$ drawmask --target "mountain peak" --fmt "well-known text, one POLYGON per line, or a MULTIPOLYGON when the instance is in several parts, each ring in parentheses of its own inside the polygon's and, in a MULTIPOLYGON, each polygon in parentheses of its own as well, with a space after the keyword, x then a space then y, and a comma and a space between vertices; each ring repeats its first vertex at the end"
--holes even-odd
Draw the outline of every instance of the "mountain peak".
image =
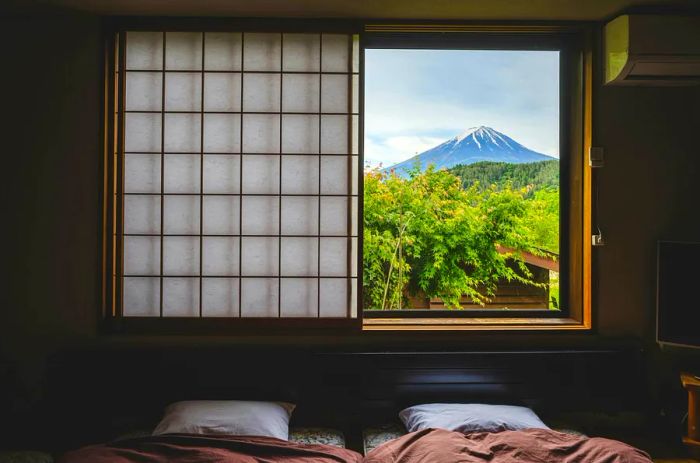
POLYGON ((499 145, 499 141, 507 146, 510 146, 507 139, 510 138, 490 127, 484 126, 473 127, 468 129, 453 138, 456 143, 459 143, 466 139, 471 138, 473 142, 479 146, 483 140, 490 142, 496 145, 499 145))
POLYGON ((484 134, 491 133, 499 133, 491 128, 486 126, 482 126, 474 127, 469 128, 452 138, 458 142, 464 139, 471 135, 483 136, 484 134))
POLYGON ((395 171, 400 175, 419 161, 423 170, 432 163, 437 168, 448 168, 458 164, 469 164, 482 161, 517 163, 524 163, 555 159, 527 148, 506 135, 490 127, 481 125, 476 127, 472 127, 435 147, 387 169, 395 171))

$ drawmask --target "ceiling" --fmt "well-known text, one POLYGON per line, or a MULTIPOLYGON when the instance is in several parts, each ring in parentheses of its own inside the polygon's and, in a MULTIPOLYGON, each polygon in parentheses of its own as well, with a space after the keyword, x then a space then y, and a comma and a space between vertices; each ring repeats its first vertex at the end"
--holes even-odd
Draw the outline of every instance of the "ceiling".
POLYGON ((13 7, 28 11, 46 11, 67 10, 80 11, 100 15, 214 16, 265 17, 332 18, 480 20, 600 20, 607 19, 630 8, 657 9, 667 12, 690 12, 700 14, 700 0, 14 0, 13 7))

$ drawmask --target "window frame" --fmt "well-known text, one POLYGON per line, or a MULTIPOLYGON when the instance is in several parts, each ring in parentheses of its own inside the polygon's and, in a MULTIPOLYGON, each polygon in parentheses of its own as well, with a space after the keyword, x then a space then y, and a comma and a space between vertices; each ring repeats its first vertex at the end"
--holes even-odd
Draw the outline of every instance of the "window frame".
MULTIPOLYGON (((431 310, 363 310, 363 330, 591 330, 591 306, 590 239, 584 238, 590 236, 591 184, 591 172, 584 155, 591 145, 591 112, 592 70, 591 31, 588 26, 580 24, 551 25, 529 24, 507 25, 485 24, 430 24, 424 25, 400 23, 396 24, 368 24, 361 39, 360 91, 361 95, 360 111, 364 114, 364 52, 368 49, 453 49, 560 50, 560 186, 560 237, 569 237, 560 247, 561 276, 560 299, 566 303, 564 310, 534 309, 502 310, 497 309, 431 310)), ((364 127, 362 127, 361 143, 364 137, 364 127)), ((361 150, 361 162, 365 153, 361 150)))
POLYGON ((510 24, 437 22, 429 24, 402 23, 394 24, 373 23, 361 20, 309 20, 287 19, 208 18, 113 17, 105 19, 102 26, 104 58, 103 75, 102 140, 101 172, 103 185, 101 203, 101 284, 100 329, 108 333, 160 334, 273 334, 353 333, 363 331, 432 331, 436 330, 537 331, 591 330, 591 253, 590 238, 591 226, 591 172, 583 154, 591 147, 592 61, 592 26, 580 23, 558 24, 510 24), (358 186, 357 313, 356 318, 200 318, 178 317, 124 317, 117 311, 117 294, 120 289, 119 277, 123 256, 122 240, 115 233, 122 220, 118 200, 123 183, 122 163, 116 149, 118 141, 123 135, 120 124, 116 123, 115 113, 123 114, 123 102, 118 97, 123 80, 116 79, 114 70, 119 67, 118 34, 127 30, 140 31, 268 32, 279 33, 337 33, 360 34, 360 70, 358 186), (467 34, 501 34, 515 39, 538 34, 542 35, 565 34, 577 43, 579 55, 571 67, 580 78, 572 79, 572 92, 561 97, 570 100, 570 113, 567 117, 571 137, 568 144, 571 160, 567 169, 570 179, 571 197, 566 201, 574 205, 567 212, 571 232, 569 264, 570 277, 568 287, 569 312, 566 317, 514 317, 499 313, 495 318, 492 310, 485 319, 479 310, 467 311, 463 315, 447 310, 443 317, 408 316, 404 313, 379 318, 366 317, 362 306, 363 218, 364 183, 362 179, 364 148, 364 54, 366 42, 378 33, 389 34, 467 34))
MULTIPOLYGON (((361 328, 361 312, 355 317, 350 316, 351 306, 347 317, 326 318, 292 317, 171 317, 122 316, 120 312, 120 295, 122 290, 123 258, 123 193, 124 173, 123 132, 124 122, 116 120, 124 115, 124 99, 125 79, 118 77, 118 70, 126 67, 121 50, 125 50, 125 31, 175 32, 213 32, 260 33, 359 34, 362 26, 352 21, 330 21, 308 20, 198 18, 108 18, 103 25, 104 62, 103 75, 104 87, 102 136, 103 140, 102 173, 103 177, 102 206, 102 283, 101 330, 110 333, 158 334, 217 334, 240 333, 273 334, 291 331, 295 333, 305 332, 356 331, 361 328)), ((358 184, 358 210, 361 198, 358 184)), ((357 241, 359 247, 360 239, 358 234, 357 241)))

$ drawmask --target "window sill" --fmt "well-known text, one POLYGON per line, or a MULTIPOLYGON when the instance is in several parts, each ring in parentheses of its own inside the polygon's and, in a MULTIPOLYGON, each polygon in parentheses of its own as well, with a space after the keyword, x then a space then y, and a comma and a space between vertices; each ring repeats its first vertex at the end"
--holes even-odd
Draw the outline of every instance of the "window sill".
POLYGON ((491 331, 586 331, 591 329, 591 323, 569 318, 453 318, 384 318, 380 319, 363 319, 363 331, 491 331))

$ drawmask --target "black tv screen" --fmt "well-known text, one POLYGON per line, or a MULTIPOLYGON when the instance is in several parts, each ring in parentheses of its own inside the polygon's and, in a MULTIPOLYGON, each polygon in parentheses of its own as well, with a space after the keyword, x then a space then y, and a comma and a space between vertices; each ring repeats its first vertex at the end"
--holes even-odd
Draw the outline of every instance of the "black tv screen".
POLYGON ((679 345, 700 348, 700 242, 682 242, 660 241, 658 245, 657 292, 657 341, 662 344, 679 345))

